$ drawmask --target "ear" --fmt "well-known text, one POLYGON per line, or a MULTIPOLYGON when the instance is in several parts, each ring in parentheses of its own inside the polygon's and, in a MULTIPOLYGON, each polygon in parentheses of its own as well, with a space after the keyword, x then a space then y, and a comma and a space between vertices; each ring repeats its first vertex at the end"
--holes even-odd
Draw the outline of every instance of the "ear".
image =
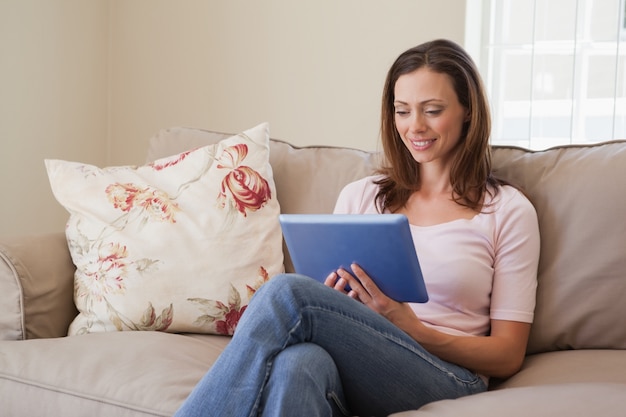
POLYGON ((471 118, 471 114, 469 110, 466 110, 465 115, 464 122, 469 122, 471 118))

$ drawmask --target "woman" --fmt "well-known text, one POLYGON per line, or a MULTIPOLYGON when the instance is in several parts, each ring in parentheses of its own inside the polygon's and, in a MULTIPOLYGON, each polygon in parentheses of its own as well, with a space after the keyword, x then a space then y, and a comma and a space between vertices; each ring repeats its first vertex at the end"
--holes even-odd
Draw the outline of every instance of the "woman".
POLYGON ((277 276, 258 291, 246 311, 230 344, 180 409, 177 416, 339 416, 344 415, 381 416, 417 408, 432 401, 454 398, 486 391, 489 376, 507 377, 518 371, 523 360, 534 311, 539 242, 536 213, 527 199, 516 189, 492 177, 489 145, 490 123, 488 105, 478 72, 468 54, 452 41, 436 40, 410 49, 398 57, 388 74, 383 95, 381 133, 387 166, 377 175, 348 184, 339 196, 336 213, 401 213, 407 215, 431 300, 424 304, 397 303, 384 295, 358 265, 332 273, 323 285, 305 277, 290 275, 277 276))

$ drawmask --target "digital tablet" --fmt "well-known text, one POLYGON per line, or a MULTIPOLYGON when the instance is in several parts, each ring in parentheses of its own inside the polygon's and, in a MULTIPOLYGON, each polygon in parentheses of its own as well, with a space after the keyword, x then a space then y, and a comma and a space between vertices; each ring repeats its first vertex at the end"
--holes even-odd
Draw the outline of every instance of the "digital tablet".
POLYGON ((323 283, 327 276, 341 267, 351 272, 350 264, 357 263, 371 277, 384 294, 399 302, 427 302, 428 297, 420 266, 413 242, 407 217, 399 214, 281 214, 279 218, 287 248, 296 272, 313 278, 323 283))

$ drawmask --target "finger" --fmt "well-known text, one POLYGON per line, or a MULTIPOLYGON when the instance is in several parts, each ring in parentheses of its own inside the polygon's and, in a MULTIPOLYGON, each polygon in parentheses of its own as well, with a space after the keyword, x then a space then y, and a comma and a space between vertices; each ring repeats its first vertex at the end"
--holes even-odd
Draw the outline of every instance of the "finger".
POLYGON ((341 278, 338 278, 334 287, 337 290, 346 293, 347 291, 346 286, 348 283, 346 280, 340 277, 341 278))
POLYGON ((388 316, 388 313, 398 308, 401 303, 395 301, 384 294, 375 283, 360 266, 356 264, 352 264, 351 267, 354 273, 361 282, 364 293, 359 292, 358 295, 363 303, 375 311, 383 315, 388 316), (363 293, 368 294, 366 299, 364 299, 363 293))
MULTIPOLYGON (((323 284, 345 294, 347 294, 346 284, 348 284, 347 280, 338 275, 337 271, 328 275, 323 284)), ((346 274, 348 272, 343 272, 346 274)))
POLYGON ((363 301, 361 300, 356 292, 357 291, 352 290, 350 291, 349 291, 347 295, 351 298, 355 299, 355 300, 360 302, 363 303, 363 301))
POLYGON ((371 297, 375 297, 381 295, 382 293, 378 287, 365 271, 358 265, 358 264, 354 263, 350 266, 355 275, 358 279, 361 285, 364 289, 371 297))
POLYGON ((367 290, 363 287, 359 279, 354 276, 346 270, 340 269, 338 273, 342 279, 346 280, 346 284, 350 286, 350 291, 346 293, 351 297, 365 304, 371 299, 371 297, 367 290))
POLYGON ((331 287, 334 287, 336 283, 338 276, 336 272, 331 272, 326 278, 324 282, 324 285, 331 287))
POLYGON ((353 289, 354 289, 361 286, 357 278, 354 277, 351 273, 346 270, 342 268, 340 268, 337 272, 339 276, 339 279, 344 281, 344 286, 348 285, 353 289))

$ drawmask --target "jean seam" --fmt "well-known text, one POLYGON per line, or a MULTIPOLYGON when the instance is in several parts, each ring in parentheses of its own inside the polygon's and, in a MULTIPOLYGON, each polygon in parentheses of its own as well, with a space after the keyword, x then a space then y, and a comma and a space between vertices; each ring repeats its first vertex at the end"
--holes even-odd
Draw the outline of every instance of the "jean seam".
POLYGON ((330 391, 328 392, 327 393, 327 398, 329 401, 333 401, 342 413, 343 415, 348 416, 351 414, 341 401, 335 391, 330 391))
MULTIPOLYGON (((258 393, 250 413, 248 417, 254 417, 258 415, 259 410, 261 401, 265 387, 268 381, 276 354, 274 354, 268 361, 266 365, 265 373, 262 386, 258 393)), ((284 350, 288 345, 291 339, 293 334, 301 324, 303 318, 300 316, 289 330, 286 337, 284 342, 278 352, 284 350)))

